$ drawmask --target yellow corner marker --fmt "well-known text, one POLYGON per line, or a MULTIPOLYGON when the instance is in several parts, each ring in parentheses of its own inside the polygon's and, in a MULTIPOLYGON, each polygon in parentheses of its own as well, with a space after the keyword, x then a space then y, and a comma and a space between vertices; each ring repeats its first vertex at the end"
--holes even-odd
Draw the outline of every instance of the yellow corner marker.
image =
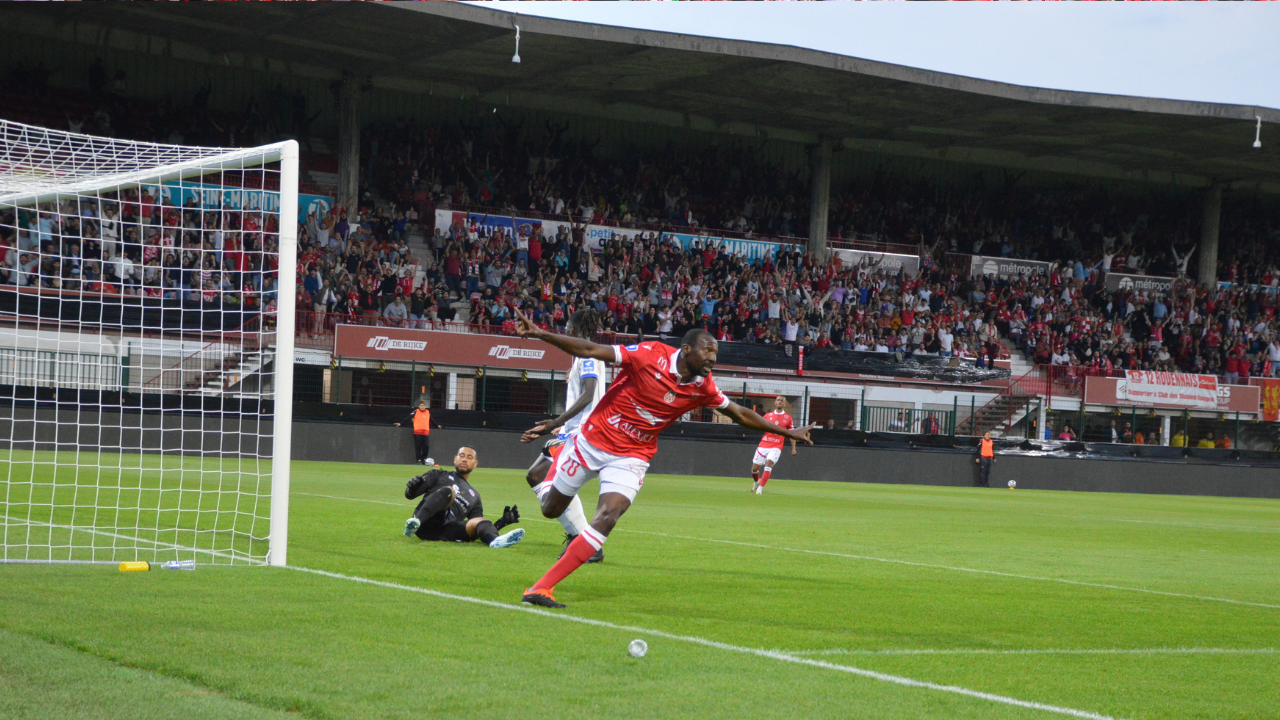
POLYGON ((133 562, 122 562, 119 566, 119 570, 122 572, 133 572, 150 571, 150 563, 143 561, 135 561, 133 562))

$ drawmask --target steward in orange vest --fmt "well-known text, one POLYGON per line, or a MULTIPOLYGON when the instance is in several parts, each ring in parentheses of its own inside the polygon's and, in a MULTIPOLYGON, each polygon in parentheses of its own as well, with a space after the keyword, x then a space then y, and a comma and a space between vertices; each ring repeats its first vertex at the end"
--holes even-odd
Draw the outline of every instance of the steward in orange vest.
MULTIPOLYGON (((430 461, 429 440, 431 428, 431 417, 426 398, 419 400, 418 408, 413 412, 410 418, 414 432, 415 457, 418 464, 430 465, 435 463, 430 461)), ((403 423, 395 423, 396 428, 403 423)))
POLYGON ((981 487, 989 487, 989 478, 992 465, 995 461, 993 440, 990 432, 988 430, 983 436, 978 445, 978 456, 975 460, 979 467, 979 478, 977 485, 981 487))

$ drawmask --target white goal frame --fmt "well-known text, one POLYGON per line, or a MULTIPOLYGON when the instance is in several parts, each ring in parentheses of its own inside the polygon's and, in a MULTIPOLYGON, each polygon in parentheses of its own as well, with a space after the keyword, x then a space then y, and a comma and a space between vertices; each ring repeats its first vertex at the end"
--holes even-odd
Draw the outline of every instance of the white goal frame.
MULTIPOLYGON (((267 565, 285 566, 287 562, 295 323, 299 157, 299 144, 293 140, 253 148, 233 149, 190 147, 95 137, 0 120, 0 152, 10 148, 40 148, 26 157, 0 154, 0 210, 20 208, 90 193, 114 192, 208 175, 213 171, 251 170, 279 161, 279 190, 278 271, 272 427, 272 456, 267 565)), ((74 560, 7 559, 0 552, 0 562, 36 563, 95 562, 74 560)))

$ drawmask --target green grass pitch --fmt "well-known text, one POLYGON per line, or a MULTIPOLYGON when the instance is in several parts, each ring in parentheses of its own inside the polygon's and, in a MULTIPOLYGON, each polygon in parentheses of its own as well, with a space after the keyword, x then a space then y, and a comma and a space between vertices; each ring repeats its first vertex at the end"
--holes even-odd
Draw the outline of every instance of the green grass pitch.
MULTIPOLYGON (((1254 719, 1280 716, 1280 502, 1260 500, 772 481, 765 496, 750 495, 748 478, 652 476, 606 546, 606 563, 582 568, 556 589, 566 611, 521 611, 518 596, 557 558, 562 528, 538 517, 522 472, 480 468, 473 477, 492 518, 507 504, 520 504, 528 538, 511 549, 418 542, 400 534, 412 506, 401 494, 412 467, 299 462, 294 464, 289 561, 296 569, 202 566, 194 572, 121 573, 111 566, 0 566, 0 718, 606 718, 1042 718, 1065 717, 1254 719), (648 657, 632 659, 625 648, 637 636, 650 643, 648 657)), ((0 503, 18 496, 0 484, 0 503)))

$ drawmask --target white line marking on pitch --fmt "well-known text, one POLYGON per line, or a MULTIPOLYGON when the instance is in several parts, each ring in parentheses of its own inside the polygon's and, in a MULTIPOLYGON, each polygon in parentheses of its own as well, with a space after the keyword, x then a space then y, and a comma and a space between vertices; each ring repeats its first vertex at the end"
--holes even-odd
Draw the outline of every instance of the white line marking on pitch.
POLYGON ((956 694, 998 703, 1093 720, 1117 720, 1112 717, 1096 713, 1012 698, 956 686, 945 685, 802 657, 782 651, 753 648, 729 644, 694 636, 680 635, 652 629, 620 625, 605 621, 552 612, 541 608, 499 602, 327 571, 290 565, 291 570, 328 577, 481 605, 498 609, 523 612, 566 621, 664 638, 723 650, 842 672, 909 687, 915 687, 956 694))
POLYGON ((639 533, 672 538, 733 545, 798 553, 827 556, 956 571, 1046 582, 1054 582, 1074 585, 1152 594, 1191 599, 1220 602, 1273 609, 1280 609, 1280 605, 1260 603, 1217 597, 1196 595, 1066 579, 1026 575, 997 571, 884 558, 870 556, 791 548, 719 539, 702 538, 631 529, 619 529, 625 532, 639 533))
POLYGON ((1195 523, 1143 520, 1094 516, 1081 516, 1044 513, 1036 513, 1037 515, 1053 517, 1102 521, 1162 525, 1178 527, 1195 528, 1245 532, 1280 533, 1280 528, 1270 528, 1255 526, 1227 526, 1195 523))
POLYGON ((1280 648, 1139 648, 1135 649, 1117 648, 1091 649, 897 649, 882 650, 838 649, 781 651, 795 656, 863 655, 867 656, 940 655, 1158 655, 1197 654, 1252 655, 1280 654, 1280 648))
MULTIPOLYGON (((903 565, 1045 582, 1053 582, 1081 586, 1217 602, 1272 609, 1280 609, 1280 605, 1238 600, 1234 599, 1131 587, 1066 579, 1010 573, 1006 572, 869 556, 775 546, 756 543, 670 534, 629 528, 617 528, 618 532, 644 534, 670 538, 814 555, 903 565)), ((295 492, 295 494, 333 499, 408 507, 402 503, 365 499, 295 492)))

